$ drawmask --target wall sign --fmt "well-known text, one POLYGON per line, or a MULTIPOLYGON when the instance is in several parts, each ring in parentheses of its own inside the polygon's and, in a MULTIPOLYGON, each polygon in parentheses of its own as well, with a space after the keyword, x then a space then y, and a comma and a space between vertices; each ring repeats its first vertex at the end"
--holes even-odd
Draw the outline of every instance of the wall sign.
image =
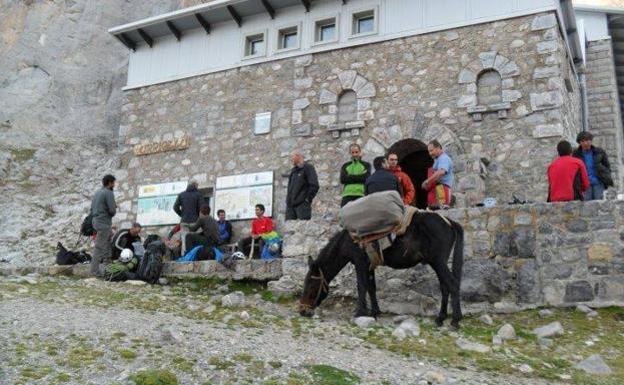
POLYGON ((259 134, 266 134, 270 132, 271 122, 271 112, 265 112, 263 113, 257 113, 255 117, 254 126, 254 134, 258 135, 259 134))
POLYGON ((185 191, 187 187, 187 180, 181 182, 177 182, 147 185, 139 186, 137 220, 142 226, 147 226, 170 225, 180 223, 180 218, 173 210, 173 206, 179 193, 185 191))
POLYGON ((227 219, 236 220, 250 219, 255 217, 255 205, 259 203, 265 205, 265 216, 272 216, 273 186, 273 171, 265 172, 217 177, 216 183, 215 200, 215 212, 220 209, 225 210, 227 219))
POLYGON ((143 144, 133 146, 133 151, 135 156, 140 156, 153 154, 172 151, 183 150, 189 148, 190 144, 190 137, 186 135, 180 138, 165 141, 143 144))

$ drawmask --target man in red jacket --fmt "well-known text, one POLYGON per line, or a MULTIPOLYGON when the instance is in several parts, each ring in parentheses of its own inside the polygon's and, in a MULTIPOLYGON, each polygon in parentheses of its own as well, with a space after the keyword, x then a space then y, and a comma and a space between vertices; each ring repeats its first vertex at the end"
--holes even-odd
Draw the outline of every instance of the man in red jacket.
POLYGON ((590 185, 586 168, 582 160, 572 157, 572 145, 567 141, 560 141, 557 146, 559 157, 552 162, 548 168, 549 193, 548 202, 556 202, 578 200, 583 200, 583 193, 590 185))
MULTIPOLYGON (((238 248, 246 255, 250 255, 252 239, 256 240, 254 248, 258 250, 262 250, 263 242, 261 235, 273 231, 273 223, 270 217, 264 217, 265 207, 263 204, 256 204, 255 209, 256 218, 253 219, 251 225, 251 236, 241 239, 238 244, 238 248)), ((259 252, 255 256, 260 257, 259 252)))
POLYGON ((389 171, 398 179, 402 191, 401 195, 404 203, 407 206, 411 204, 414 200, 415 196, 415 189, 412 182, 410 177, 405 173, 403 172, 401 168, 398 164, 399 162, 398 155, 394 153, 390 153, 388 156, 389 171))

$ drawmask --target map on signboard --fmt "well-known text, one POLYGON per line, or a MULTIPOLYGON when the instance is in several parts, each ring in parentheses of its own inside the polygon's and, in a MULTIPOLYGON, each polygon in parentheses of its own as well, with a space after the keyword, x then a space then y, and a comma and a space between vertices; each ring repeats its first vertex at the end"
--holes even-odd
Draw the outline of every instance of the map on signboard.
POLYGON ((273 171, 259 173, 236 175, 218 177, 216 182, 215 203, 215 211, 221 209, 225 210, 227 219, 231 220, 244 219, 250 219, 255 217, 255 204, 263 204, 265 207, 265 216, 272 216, 273 186, 273 171))
POLYGON ((171 225, 179 223, 180 219, 178 215, 173 211, 173 206, 179 193, 186 190, 187 182, 175 182, 171 183, 167 183, 139 186, 138 200, 137 221, 143 226, 171 225))

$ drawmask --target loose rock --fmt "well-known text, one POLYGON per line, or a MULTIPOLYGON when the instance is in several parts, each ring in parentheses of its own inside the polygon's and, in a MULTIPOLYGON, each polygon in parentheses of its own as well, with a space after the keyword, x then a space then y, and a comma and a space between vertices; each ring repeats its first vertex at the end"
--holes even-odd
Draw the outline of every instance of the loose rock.
POLYGON ((581 304, 576 306, 576 310, 583 313, 587 314, 593 311, 592 309, 585 305, 581 304))
POLYGON ((479 317, 479 319, 480 321, 488 325, 493 325, 493 321, 490 315, 486 314, 484 314, 479 317))
POLYGON ((538 313, 540 317, 545 318, 554 314, 553 313, 551 310, 547 309, 544 309, 540 310, 539 313, 538 313))
POLYGON ((460 338, 456 340, 456 344, 459 348, 463 350, 472 351, 480 353, 487 353, 491 352, 491 348, 488 346, 463 339, 464 338, 460 338))
POLYGON ((446 377, 441 373, 434 371, 428 371, 423 375, 423 379, 429 383, 434 384, 444 384, 446 380, 446 377))
POLYGON ((221 302, 222 306, 227 307, 239 307, 244 305, 245 303, 245 297, 243 292, 237 291, 233 293, 231 293, 226 295, 221 298, 221 302))
POLYGON ((358 317, 353 320, 356 325, 361 328, 368 328, 372 326, 376 321, 375 318, 371 317, 358 317))
POLYGON ((537 328, 533 330, 533 334, 534 334, 539 338, 549 337, 557 335, 561 335, 564 333, 564 329, 559 321, 555 321, 547 325, 537 328))
POLYGON ((594 354, 575 365, 575 368, 585 371, 586 373, 593 374, 605 375, 612 374, 612 370, 599 355, 594 354))
POLYGON ((497 334, 503 341, 508 340, 510 340, 516 338, 516 333, 514 327, 510 324, 505 324, 498 330, 497 334))

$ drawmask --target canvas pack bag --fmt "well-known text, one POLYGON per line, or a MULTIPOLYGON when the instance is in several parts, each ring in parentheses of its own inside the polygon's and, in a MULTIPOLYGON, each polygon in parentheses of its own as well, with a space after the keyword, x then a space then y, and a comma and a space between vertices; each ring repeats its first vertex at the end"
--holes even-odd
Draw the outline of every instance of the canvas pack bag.
POLYGON ((395 191, 384 191, 371 194, 349 203, 342 208, 340 212, 340 225, 347 230, 354 239, 360 239, 373 234, 385 233, 393 231, 401 225, 405 212, 405 207, 403 202, 399 193, 395 191))

